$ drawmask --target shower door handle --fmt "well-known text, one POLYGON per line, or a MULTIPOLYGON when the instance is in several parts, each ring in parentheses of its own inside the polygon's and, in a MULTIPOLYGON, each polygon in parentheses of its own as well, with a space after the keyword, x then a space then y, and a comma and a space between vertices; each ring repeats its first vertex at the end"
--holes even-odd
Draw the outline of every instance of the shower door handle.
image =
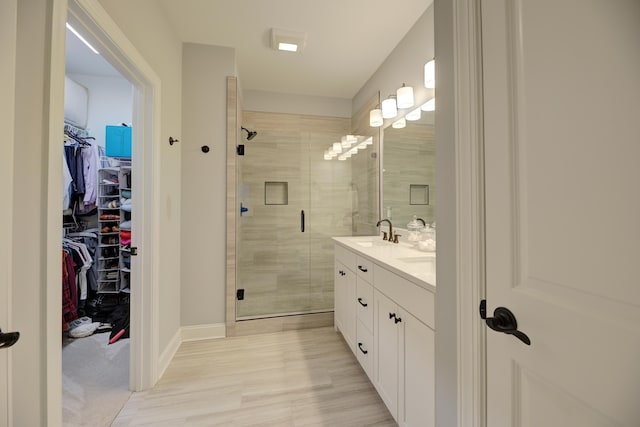
POLYGON ((304 210, 301 210, 300 219, 301 217, 301 232, 305 233, 305 214, 304 210))

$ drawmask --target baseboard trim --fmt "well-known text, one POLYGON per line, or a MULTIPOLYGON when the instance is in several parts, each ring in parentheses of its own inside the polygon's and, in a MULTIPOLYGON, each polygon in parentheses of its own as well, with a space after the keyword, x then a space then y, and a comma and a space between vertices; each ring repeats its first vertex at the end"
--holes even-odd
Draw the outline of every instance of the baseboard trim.
POLYGON ((202 340, 224 338, 226 335, 226 328, 224 323, 219 323, 217 324, 209 324, 201 325, 183 326, 181 329, 181 334, 182 342, 197 341, 202 340))
POLYGON ((158 363, 158 373, 156 381, 160 379, 164 374, 169 365, 176 353, 181 343, 181 331, 179 328, 176 332, 165 349, 160 356, 158 363))

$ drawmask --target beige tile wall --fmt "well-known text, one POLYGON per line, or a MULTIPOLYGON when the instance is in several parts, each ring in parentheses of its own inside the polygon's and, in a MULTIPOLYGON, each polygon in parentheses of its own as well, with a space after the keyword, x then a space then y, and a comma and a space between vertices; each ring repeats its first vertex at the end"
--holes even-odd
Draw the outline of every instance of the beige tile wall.
POLYGON ((435 185, 435 147, 434 126, 414 123, 408 123, 406 128, 401 129, 385 128, 383 136, 384 161, 383 182, 383 215, 387 216, 387 207, 392 207, 392 221, 395 226, 404 228, 415 214, 428 222, 435 221, 436 190, 435 185), (410 184, 424 184, 429 185, 429 205, 409 205, 409 188, 410 184))
POLYGON ((270 315, 333 310, 333 245, 330 237, 337 235, 351 235, 352 225, 351 162, 325 161, 322 154, 330 144, 349 132, 350 119, 257 112, 244 112, 242 119, 243 126, 259 133, 252 141, 242 141, 245 145, 245 155, 237 158, 240 180, 239 200, 250 210, 239 220, 238 231, 237 288, 245 288, 245 299, 237 304, 237 318, 266 316, 270 315), (288 205, 265 205, 264 185, 268 181, 288 183, 288 205), (305 210, 306 228, 304 234, 300 230, 300 212, 305 210))

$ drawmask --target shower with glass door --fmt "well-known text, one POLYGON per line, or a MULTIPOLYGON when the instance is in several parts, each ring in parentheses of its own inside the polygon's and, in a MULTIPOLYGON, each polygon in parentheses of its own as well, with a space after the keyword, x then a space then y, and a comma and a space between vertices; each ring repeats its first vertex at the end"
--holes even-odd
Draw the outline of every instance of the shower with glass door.
POLYGON ((244 112, 243 127, 258 133, 250 142, 243 137, 244 151, 237 159, 237 197, 239 208, 236 235, 237 252, 236 277, 236 320, 242 320, 333 311, 333 243, 330 237, 351 235, 353 230, 354 190, 351 161, 324 161, 323 153, 331 143, 349 132, 350 123, 349 119, 302 116, 287 114, 244 112))

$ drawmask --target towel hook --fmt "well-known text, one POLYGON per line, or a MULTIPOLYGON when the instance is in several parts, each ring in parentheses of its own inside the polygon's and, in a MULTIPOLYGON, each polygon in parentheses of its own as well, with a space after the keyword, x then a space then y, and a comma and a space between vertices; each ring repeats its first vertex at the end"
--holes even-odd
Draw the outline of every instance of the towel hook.
POLYGON ((169 144, 172 146, 175 142, 179 142, 179 140, 178 139, 174 139, 171 135, 169 138, 169 144))

